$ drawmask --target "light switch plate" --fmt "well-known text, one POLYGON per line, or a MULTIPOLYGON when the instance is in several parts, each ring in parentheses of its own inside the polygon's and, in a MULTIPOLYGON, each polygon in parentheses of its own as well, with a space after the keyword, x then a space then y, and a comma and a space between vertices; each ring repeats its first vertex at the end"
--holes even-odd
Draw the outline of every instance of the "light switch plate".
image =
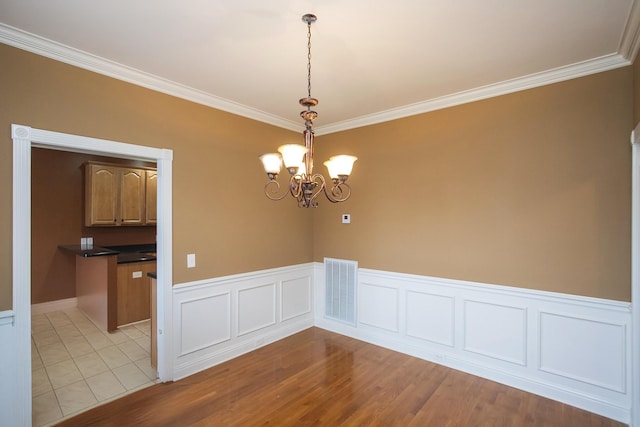
POLYGON ((351 219, 350 214, 342 214, 342 223, 345 224, 349 224, 351 223, 351 219))
POLYGON ((187 267, 190 268, 194 268, 196 265, 196 259, 195 254, 188 254, 187 257, 187 267))
POLYGON ((132 278, 141 278, 142 276, 142 271, 136 271, 132 272, 132 278))

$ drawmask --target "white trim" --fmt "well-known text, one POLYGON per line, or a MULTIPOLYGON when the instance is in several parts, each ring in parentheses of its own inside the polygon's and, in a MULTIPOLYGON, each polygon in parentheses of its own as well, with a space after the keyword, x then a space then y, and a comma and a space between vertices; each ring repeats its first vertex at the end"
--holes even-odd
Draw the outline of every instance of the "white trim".
MULTIPOLYGON (((301 124, 199 90, 87 53, 22 30, 0 23, 0 42, 59 61, 160 92, 175 96, 200 104, 290 130, 299 131, 301 124)), ((622 54, 613 54, 537 73, 420 102, 315 128, 315 132, 318 136, 402 118, 541 86, 631 65, 627 51, 637 51, 638 40, 627 41, 636 33, 631 34, 637 21, 630 19, 625 36, 621 43, 622 54)))
POLYGON ((5 311, 0 311, 0 325, 8 324, 9 323, 13 324, 14 320, 15 314, 13 310, 3 310, 5 311))
POLYGON ((631 274, 632 296, 632 338, 631 342, 632 350, 632 364, 631 368, 632 376, 631 393, 632 397, 631 420, 630 426, 640 426, 640 122, 633 132, 631 137, 632 147, 632 215, 631 262, 632 270, 631 274))
POLYGON ((31 314, 42 314, 54 311, 70 309, 71 308, 77 307, 77 298, 73 297, 74 298, 70 298, 42 303, 34 304, 31 305, 31 314))
POLYGON ((632 1, 631 7, 620 44, 618 52, 632 63, 635 61, 640 47, 640 2, 636 1, 632 1))
POLYGON ((18 420, 17 425, 31 426, 31 345, 30 330, 31 306, 30 302, 31 284, 30 270, 31 260, 30 246, 31 238, 31 148, 36 147, 157 161, 158 166, 158 201, 157 244, 158 285, 163 291, 158 294, 158 331, 158 359, 159 377, 161 381, 173 381, 173 371, 171 350, 172 318, 171 296, 172 274, 172 225, 171 208, 172 186, 171 174, 173 151, 166 149, 161 149, 37 129, 22 125, 13 124, 11 131, 13 142, 13 306, 16 326, 15 349, 20 356, 17 362, 17 382, 13 396, 18 420))
POLYGON ((32 418, 31 373, 31 318, 30 309, 31 277, 31 145, 29 128, 16 128, 14 124, 12 128, 13 148, 13 247, 12 251, 13 263, 13 309, 15 313, 15 352, 21 356, 16 359, 16 367, 15 401, 16 415, 17 426, 30 426, 32 418))

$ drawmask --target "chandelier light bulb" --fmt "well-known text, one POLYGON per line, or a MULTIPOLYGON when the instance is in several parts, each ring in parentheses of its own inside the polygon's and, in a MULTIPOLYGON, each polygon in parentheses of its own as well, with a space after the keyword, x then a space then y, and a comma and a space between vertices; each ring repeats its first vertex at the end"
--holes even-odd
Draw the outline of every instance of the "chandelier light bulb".
POLYGON ((278 150, 282 155, 283 161, 286 168, 292 168, 294 167, 299 168, 303 162, 304 156, 307 152, 307 147, 297 144, 287 144, 279 147, 278 150))
POLYGON ((327 168, 332 179, 336 179, 342 176, 347 176, 351 175, 352 170, 354 162, 357 160, 357 157, 348 155, 337 155, 339 156, 334 156, 324 163, 327 168))
POLYGON ((282 166, 282 158, 279 154, 275 153, 268 153, 259 157, 262 162, 266 173, 275 175, 279 174, 282 166))

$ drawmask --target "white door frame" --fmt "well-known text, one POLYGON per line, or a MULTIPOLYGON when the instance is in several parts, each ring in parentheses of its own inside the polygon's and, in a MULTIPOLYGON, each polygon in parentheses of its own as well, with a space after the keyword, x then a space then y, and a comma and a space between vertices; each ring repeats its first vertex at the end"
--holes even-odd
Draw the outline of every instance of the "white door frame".
POLYGON ((632 154, 632 258, 632 270, 631 274, 632 286, 631 307, 632 305, 632 357, 631 376, 632 380, 631 401, 631 421, 630 426, 640 426, 640 122, 631 134, 632 154))
POLYGON ((13 284, 13 306, 16 335, 17 371, 17 382, 15 390, 19 425, 31 425, 32 409, 31 376, 31 148, 35 147, 157 162, 158 172, 157 225, 157 279, 158 289, 157 314, 158 372, 160 381, 170 381, 174 378, 171 353, 172 341, 172 166, 173 150, 161 149, 37 129, 27 126, 13 124, 11 131, 13 142, 13 284))

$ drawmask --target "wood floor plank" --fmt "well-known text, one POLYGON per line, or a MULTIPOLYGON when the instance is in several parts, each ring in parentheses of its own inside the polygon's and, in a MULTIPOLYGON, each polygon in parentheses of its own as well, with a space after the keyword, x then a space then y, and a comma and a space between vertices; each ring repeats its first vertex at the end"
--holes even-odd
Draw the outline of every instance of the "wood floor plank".
POLYGON ((618 427, 624 424, 500 384, 317 328, 312 328, 174 383, 155 385, 63 421, 58 426, 249 426, 490 426, 580 426, 618 427))

